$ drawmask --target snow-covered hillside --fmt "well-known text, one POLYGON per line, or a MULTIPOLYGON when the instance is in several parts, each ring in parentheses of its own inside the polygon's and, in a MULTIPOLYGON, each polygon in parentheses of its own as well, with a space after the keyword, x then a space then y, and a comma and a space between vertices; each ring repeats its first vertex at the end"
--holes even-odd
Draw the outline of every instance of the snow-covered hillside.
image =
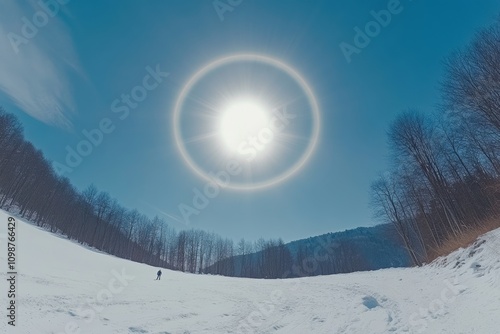
MULTIPOLYGON (((18 308, 16 332, 9 327, 7 333, 227 333, 455 333, 469 333, 494 334, 500 331, 500 229, 489 233, 468 249, 458 251, 423 268, 391 269, 369 272, 283 280, 258 280, 187 274, 165 270, 161 281, 155 281, 157 268, 127 261, 95 252, 18 220, 18 308)), ((5 228, 8 215, 0 211, 2 230, 0 260, 2 268, 6 268, 5 228)), ((2 312, 0 332, 4 334, 6 326, 6 279, 1 279, 2 312)), ((319 259, 311 259, 311 265, 319 259)))

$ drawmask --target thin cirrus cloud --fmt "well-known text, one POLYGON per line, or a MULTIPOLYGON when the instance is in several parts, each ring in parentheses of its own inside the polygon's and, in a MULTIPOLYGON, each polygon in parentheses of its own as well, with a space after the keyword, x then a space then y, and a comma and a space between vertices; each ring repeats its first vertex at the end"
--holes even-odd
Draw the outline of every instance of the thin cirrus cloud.
POLYGON ((60 127, 68 130, 72 128, 71 118, 76 112, 68 77, 69 72, 80 73, 80 68, 68 29, 62 18, 65 8, 54 1, 59 7, 52 7, 52 13, 47 13, 37 1, 19 2, 15 0, 2 0, 0 16, 0 90, 8 100, 31 116, 47 124, 60 127), (43 12, 37 18, 41 20, 35 30, 29 30, 30 34, 23 33, 22 27, 28 22, 34 23, 34 15, 38 12, 43 12))

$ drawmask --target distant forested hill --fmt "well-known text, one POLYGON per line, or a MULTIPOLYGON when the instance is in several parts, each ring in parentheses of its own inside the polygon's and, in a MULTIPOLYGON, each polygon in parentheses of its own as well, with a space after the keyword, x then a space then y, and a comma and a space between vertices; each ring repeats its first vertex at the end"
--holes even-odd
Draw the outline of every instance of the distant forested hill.
POLYGON ((358 271, 374 270, 384 268, 410 266, 411 261, 399 238, 395 229, 392 225, 379 225, 374 227, 362 227, 342 232, 337 232, 295 241, 285 244, 281 241, 269 242, 261 247, 262 249, 256 252, 234 256, 207 267, 204 271, 206 273, 240 277, 269 278, 285 278, 346 273, 358 271))

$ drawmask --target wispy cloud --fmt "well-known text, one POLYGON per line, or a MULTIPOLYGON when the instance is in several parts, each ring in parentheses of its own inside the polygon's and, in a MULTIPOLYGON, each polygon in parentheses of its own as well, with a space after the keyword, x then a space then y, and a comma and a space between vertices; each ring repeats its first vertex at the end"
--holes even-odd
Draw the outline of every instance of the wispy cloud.
POLYGON ((30 1, 2 0, 0 15, 0 90, 9 100, 31 116, 47 124, 53 125, 68 129, 72 128, 71 117, 76 111, 68 77, 69 72, 80 73, 80 68, 68 29, 63 20, 66 8, 56 1, 52 1, 52 7, 46 8, 41 7, 41 1, 30 1), (32 23, 35 29, 26 28, 32 23))
POLYGON ((181 219, 181 218, 175 215, 170 214, 151 204, 152 203, 142 201, 142 203, 143 203, 170 219, 172 221, 174 221, 180 224, 185 225, 185 224, 181 219))

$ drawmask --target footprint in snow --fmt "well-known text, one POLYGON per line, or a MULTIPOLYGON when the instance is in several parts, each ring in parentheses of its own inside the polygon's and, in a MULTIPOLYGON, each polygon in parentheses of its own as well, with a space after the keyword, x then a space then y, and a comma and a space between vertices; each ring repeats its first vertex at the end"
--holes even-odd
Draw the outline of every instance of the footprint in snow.
POLYGON ((363 305, 369 309, 372 309, 377 307, 380 306, 380 305, 376 299, 374 297, 370 296, 366 296, 364 297, 363 298, 363 305))

